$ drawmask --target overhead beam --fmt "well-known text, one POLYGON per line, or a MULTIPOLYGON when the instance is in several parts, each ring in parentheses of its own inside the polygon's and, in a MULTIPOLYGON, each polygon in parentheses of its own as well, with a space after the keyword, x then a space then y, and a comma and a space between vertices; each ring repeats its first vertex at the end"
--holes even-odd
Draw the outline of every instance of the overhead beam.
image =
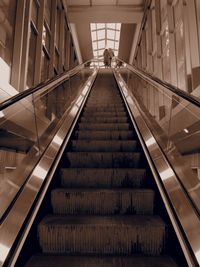
POLYGON ((83 63, 82 57, 79 44, 77 33, 76 29, 76 25, 74 23, 70 23, 69 26, 70 27, 73 40, 73 41, 77 55, 78 60, 79 64, 83 63))
POLYGON ((68 16, 69 20, 71 23, 75 23, 79 21, 82 21, 90 23, 111 23, 115 22, 122 23, 140 23, 142 19, 143 15, 143 10, 141 6, 71 6, 69 7, 68 8, 68 16))
POLYGON ((138 41, 140 31, 141 25, 141 23, 138 23, 136 26, 136 28, 133 41, 131 51, 129 60, 129 64, 132 64, 133 62, 136 49, 138 41))

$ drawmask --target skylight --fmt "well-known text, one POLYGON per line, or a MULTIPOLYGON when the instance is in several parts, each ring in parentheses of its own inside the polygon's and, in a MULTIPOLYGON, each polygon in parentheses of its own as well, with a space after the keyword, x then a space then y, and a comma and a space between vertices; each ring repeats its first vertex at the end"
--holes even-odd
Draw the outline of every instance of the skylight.
POLYGON ((120 37, 121 23, 92 23, 90 24, 91 30, 92 44, 93 50, 93 54, 94 58, 102 59, 105 48, 111 48, 113 51, 115 56, 118 56, 119 42, 120 37))

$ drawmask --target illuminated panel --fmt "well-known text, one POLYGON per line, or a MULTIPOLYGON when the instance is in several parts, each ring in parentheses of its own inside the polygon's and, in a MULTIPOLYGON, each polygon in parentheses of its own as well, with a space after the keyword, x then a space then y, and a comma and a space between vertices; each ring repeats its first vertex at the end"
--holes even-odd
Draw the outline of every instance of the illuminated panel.
POLYGON ((93 53, 93 57, 97 59, 103 59, 103 53, 106 48, 111 48, 113 51, 115 56, 118 56, 119 44, 120 35, 121 27, 121 23, 90 23, 92 41, 93 53))

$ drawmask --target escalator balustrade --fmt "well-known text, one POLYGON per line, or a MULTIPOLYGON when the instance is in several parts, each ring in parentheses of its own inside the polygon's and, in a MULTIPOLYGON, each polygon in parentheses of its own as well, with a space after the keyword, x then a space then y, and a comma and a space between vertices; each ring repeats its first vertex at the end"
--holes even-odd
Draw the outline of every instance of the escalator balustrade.
POLYGON ((101 70, 97 78, 62 159, 64 163, 60 170, 61 178, 60 187, 52 190, 51 197, 52 214, 47 214, 38 225, 38 241, 42 252, 32 256, 25 267, 42 267, 63 266, 77 267, 81 266, 88 267, 96 266, 101 267, 129 267, 133 266, 140 267, 174 267, 178 266, 171 257, 167 255, 166 243, 167 237, 167 225, 158 215, 154 214, 155 191, 148 187, 148 176, 146 170, 146 162, 139 142, 125 107, 110 70, 101 70))

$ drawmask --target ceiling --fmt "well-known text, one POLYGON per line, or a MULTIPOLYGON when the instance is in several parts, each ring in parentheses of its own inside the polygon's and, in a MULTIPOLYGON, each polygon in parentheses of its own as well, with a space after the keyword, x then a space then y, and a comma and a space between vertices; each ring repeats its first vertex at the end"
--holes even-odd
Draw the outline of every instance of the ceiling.
POLYGON ((144 0, 67 0, 67 5, 70 6, 76 6, 85 5, 92 6, 99 5, 103 6, 108 5, 114 5, 118 6, 123 5, 142 5, 144 4, 144 0))
POLYGON ((121 32, 120 42, 119 49, 119 57, 127 62, 132 63, 135 49, 137 44, 138 35, 139 33, 144 12, 144 8, 147 0, 65 0, 66 2, 69 22, 71 26, 72 33, 79 60, 81 62, 83 62, 93 58, 92 45, 91 35, 90 30, 90 23, 122 23, 121 32))

